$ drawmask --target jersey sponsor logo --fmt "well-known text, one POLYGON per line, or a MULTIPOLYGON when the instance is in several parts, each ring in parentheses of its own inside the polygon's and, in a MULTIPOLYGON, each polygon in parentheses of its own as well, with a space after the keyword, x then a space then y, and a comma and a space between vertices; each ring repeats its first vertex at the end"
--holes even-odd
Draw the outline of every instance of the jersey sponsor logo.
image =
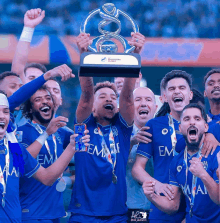
POLYGON ((29 211, 29 209, 22 209, 22 213, 28 213, 29 211))
POLYGON ((173 148, 169 151, 170 150, 166 147, 168 146, 159 146, 159 155, 162 156, 174 156, 174 152, 173 148))
MULTIPOLYGON (((91 144, 90 144, 88 148, 87 153, 91 154, 92 155, 98 156, 105 157, 105 153, 103 147, 99 152, 97 145, 91 144)), ((120 153, 120 150, 119 143, 116 143, 115 152, 116 153, 120 153)))
POLYGON ((165 127, 162 131, 162 134, 165 135, 168 133, 168 129, 166 128, 165 127))
MULTIPOLYGON (((18 172, 14 166, 13 167, 10 173, 10 169, 9 172, 9 176, 12 176, 19 177, 19 170, 18 172)), ((3 171, 3 174, 6 174, 6 170, 7 168, 5 164, 3 171)))
MULTIPOLYGON (((196 195, 201 194, 201 195, 205 195, 208 194, 207 190, 205 186, 205 185, 200 186, 202 185, 197 185, 196 191, 196 195)), ((184 185, 181 185, 182 189, 184 193, 185 195, 187 193, 188 196, 191 195, 191 190, 189 185, 187 183, 186 191, 184 192, 184 185)))
POLYGON ((38 154, 37 159, 38 162, 42 165, 46 164, 50 165, 54 163, 55 161, 55 155, 53 154, 50 155, 52 156, 45 154, 38 154))

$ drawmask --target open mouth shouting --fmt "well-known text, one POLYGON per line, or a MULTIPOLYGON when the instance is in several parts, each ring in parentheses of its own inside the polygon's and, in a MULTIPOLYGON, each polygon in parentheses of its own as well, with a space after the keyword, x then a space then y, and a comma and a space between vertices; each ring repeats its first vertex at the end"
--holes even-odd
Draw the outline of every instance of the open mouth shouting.
POLYGON ((47 105, 44 105, 44 106, 40 108, 41 113, 47 116, 51 114, 51 107, 47 105))
POLYGON ((188 138, 192 141, 195 141, 197 139, 198 133, 198 129, 194 126, 190 126, 187 131, 188 138))
POLYGON ((104 107, 106 110, 113 111, 114 107, 112 104, 105 104, 104 107))
POLYGON ((3 130, 5 127, 6 123, 2 121, 0 121, 0 130, 3 130))
POLYGON ((149 110, 145 109, 140 109, 138 113, 141 118, 146 118, 148 116, 149 112, 149 110))

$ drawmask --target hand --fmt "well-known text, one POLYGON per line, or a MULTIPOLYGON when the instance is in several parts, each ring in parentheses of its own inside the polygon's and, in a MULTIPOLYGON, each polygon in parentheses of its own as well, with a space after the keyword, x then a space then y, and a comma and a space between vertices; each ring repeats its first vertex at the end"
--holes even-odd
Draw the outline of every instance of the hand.
POLYGON ((145 181, 142 186, 144 193, 148 199, 152 198, 153 194, 154 196, 155 187, 155 183, 156 185, 155 181, 145 181))
POLYGON ((80 53, 87 52, 88 50, 88 46, 92 44, 92 40, 90 40, 90 34, 85 33, 81 33, 81 35, 80 33, 76 39, 77 45, 79 49, 80 53))
POLYGON ((203 156, 207 158, 211 151, 211 155, 213 154, 216 149, 216 147, 220 145, 218 141, 216 139, 213 134, 209 133, 206 133, 205 135, 204 144, 201 152, 203 156))
POLYGON ((74 78, 75 76, 76 75, 72 74, 72 69, 70 68, 65 64, 62 65, 57 67, 56 67, 51 70, 47 71, 44 75, 44 78, 46 81, 50 79, 51 78, 60 77, 62 78, 61 81, 65 81, 69 79, 70 78, 74 78))
POLYGON ((172 186, 168 184, 164 184, 158 181, 157 181, 155 185, 155 191, 157 195, 160 195, 161 193, 165 195, 163 196, 166 196, 169 200, 173 200, 174 198, 174 194, 173 196, 174 192, 172 186))
POLYGON ((152 134, 149 133, 144 130, 147 130, 151 128, 147 126, 145 126, 143 127, 138 131, 136 135, 134 135, 131 139, 131 145, 133 146, 141 142, 143 143, 147 143, 146 144, 152 141, 152 140, 147 137, 152 137, 152 134))
POLYGON ((199 158, 197 158, 193 157, 192 160, 189 161, 191 165, 190 164, 189 170, 191 173, 197 177, 202 178, 202 177, 206 171, 205 170, 203 164, 199 158))
MULTIPOLYGON (((88 129, 84 131, 85 136, 82 137, 82 141, 87 148, 89 145, 90 140, 90 136, 89 133, 88 135, 89 131, 88 129)), ((74 147, 74 151, 75 149, 75 139, 78 135, 79 134, 74 134, 70 136, 70 145, 74 147)))
POLYGON ((35 9, 32 9, 27 11, 24 16, 24 26, 32 28, 34 28, 39 24, 40 24, 45 16, 45 12, 43 9, 43 11, 39 8, 35 9))
POLYGON ((68 119, 68 118, 61 116, 57 117, 52 119, 47 127, 46 131, 48 135, 51 135, 55 133, 55 131, 56 133, 58 129, 67 125, 68 119))
POLYGON ((145 37, 141 34, 137 32, 137 33, 132 32, 131 34, 132 38, 131 41, 128 41, 129 44, 133 46, 135 46, 134 54, 135 53, 140 53, 145 43, 145 37))

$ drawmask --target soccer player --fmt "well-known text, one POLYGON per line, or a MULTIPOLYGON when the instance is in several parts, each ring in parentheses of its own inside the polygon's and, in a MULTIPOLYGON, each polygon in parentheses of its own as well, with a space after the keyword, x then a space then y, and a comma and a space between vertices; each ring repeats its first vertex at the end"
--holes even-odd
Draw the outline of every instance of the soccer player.
POLYGON ((8 71, 1 74, 0 75, 0 90, 4 91, 7 95, 9 98, 10 111, 14 114, 11 118, 16 125, 16 120, 18 115, 18 111, 21 110, 19 106, 29 98, 38 89, 48 80, 55 77, 61 77, 64 82, 70 78, 75 77, 72 73, 72 70, 65 64, 60 66, 54 68, 54 69, 50 70, 36 79, 22 86, 22 82, 19 76, 16 74, 12 72, 8 71))
MULTIPOLYGON (((0 94, 0 163, 0 207, 0 222, 21 222, 21 208, 19 198, 19 177, 24 175, 28 177, 34 176, 33 177, 38 180, 45 185, 50 186, 56 181, 66 168, 75 152, 75 137, 78 135, 72 135, 69 145, 59 158, 50 166, 46 168, 42 167, 29 153, 22 145, 18 143, 12 130, 11 126, 8 125, 10 117, 9 104, 6 96, 2 91, 0 94)), ((89 139, 89 135, 84 136, 84 142, 88 146, 89 139)), ((53 200, 53 197, 49 198, 53 200)))
MULTIPOLYGON (((171 112, 170 114, 152 119, 146 124, 149 128, 148 132, 152 134, 152 142, 148 143, 149 144, 140 143, 137 152, 136 162, 135 163, 132 170, 132 174, 136 180, 143 184, 147 180, 152 180, 156 181, 155 189, 157 194, 164 194, 168 199, 172 199, 173 190, 169 184, 169 165, 175 155, 185 148, 185 141, 179 131, 179 125, 180 115, 183 109, 190 101, 193 95, 191 90, 192 82, 191 76, 184 71, 174 70, 165 75, 164 79, 165 99, 168 102, 171 112), (154 169, 154 179, 145 171, 146 164, 151 157, 153 157, 154 169), (178 148, 175 147, 178 141, 178 148)), ((164 213, 152 204, 152 212, 150 212, 149 218, 151 222, 164 222, 169 221, 171 222, 180 221, 184 218, 185 212, 184 206, 181 206, 180 211, 173 216, 172 217, 164 213)), ((213 139, 209 141, 216 141, 213 146, 206 142, 207 146, 201 151, 206 156, 212 149, 214 150, 218 144, 217 140, 210 133, 205 138, 212 137, 213 139)))
MULTIPOLYGON (((28 118, 28 122, 24 125, 18 128, 17 134, 18 142, 22 144, 34 158, 36 158, 40 165, 46 168, 53 164, 58 159, 62 153, 64 148, 63 141, 64 143, 63 135, 65 130, 61 127, 65 126, 69 119, 61 116, 54 118, 55 103, 50 92, 46 86, 42 86, 24 105, 23 110, 24 117, 28 118), (44 134, 44 141, 42 142, 37 140, 38 137, 42 138, 44 134), (38 146, 36 149, 36 142, 38 146)), ((52 219, 58 219, 66 215, 65 214, 63 203, 63 196, 62 192, 56 190, 59 180, 49 188, 32 178, 22 177, 20 179, 20 199, 22 211, 22 222, 30 222, 31 220, 52 219), (43 200, 48 201, 42 205, 43 200), (53 196, 53 200, 49 198, 53 196)), ((73 133, 69 132, 69 139, 72 134, 73 133)))
POLYGON ((220 222, 219 193, 219 181, 216 174, 216 171, 218 167, 217 154, 220 149, 220 147, 217 148, 213 155, 209 155, 208 158, 203 157, 201 153, 205 137, 205 133, 208 129, 207 118, 204 108, 197 104, 190 104, 184 108, 181 117, 180 130, 186 141, 186 148, 172 160, 170 167, 170 178, 169 182, 173 190, 172 197, 174 198, 169 200, 165 197, 155 194, 155 181, 148 181, 144 182, 143 187, 144 192, 149 199, 162 211, 171 214, 177 212, 180 204, 181 194, 185 196, 186 204, 186 223, 207 222, 217 223, 220 222))
MULTIPOLYGON (((86 153, 79 153, 75 158, 75 172, 76 176, 72 194, 72 198, 70 203, 69 210, 72 214, 70 218, 70 222, 127 222, 126 191, 126 168, 130 147, 130 139, 133 126, 134 112, 133 91, 135 86, 136 78, 125 78, 119 101, 119 112, 117 106, 117 92, 114 83, 106 82, 99 83, 93 88, 93 79, 89 77, 79 77, 82 91, 76 114, 76 121, 79 123, 84 122, 92 135, 90 145, 86 153)), ((89 34, 81 33, 77 38, 77 42, 80 52, 86 51, 90 43, 89 34)), ((135 52, 139 52, 144 43, 144 37, 139 33, 132 35, 132 44, 136 46, 135 52), (135 41, 138 37, 139 41, 135 41)))
MULTIPOLYGON (((149 128, 144 126, 149 120, 153 118, 156 111, 157 107, 154 94, 149 88, 145 87, 140 87, 135 89, 133 94, 134 96, 134 122, 132 135, 131 140, 131 146, 130 144, 131 149, 128 160, 126 171, 127 193, 128 218, 128 222, 134 221, 138 217, 142 216, 141 213, 146 213, 146 217, 149 212, 150 208, 150 202, 146 197, 143 192, 142 186, 132 177, 131 172, 133 166, 136 158, 136 154, 138 143, 142 142, 147 143, 152 140, 148 138, 152 136, 148 132, 144 131, 149 128)), ((149 160, 146 166, 145 170, 151 175, 153 175, 153 167, 152 160, 149 160)), ((145 218, 145 222, 147 222, 147 218, 145 218)))
POLYGON ((210 110, 209 110, 208 114, 212 121, 210 123, 209 121, 209 126, 216 123, 216 122, 220 121, 220 69, 214 69, 210 71, 209 71, 204 78, 205 87, 204 96, 208 98, 210 106, 210 110))

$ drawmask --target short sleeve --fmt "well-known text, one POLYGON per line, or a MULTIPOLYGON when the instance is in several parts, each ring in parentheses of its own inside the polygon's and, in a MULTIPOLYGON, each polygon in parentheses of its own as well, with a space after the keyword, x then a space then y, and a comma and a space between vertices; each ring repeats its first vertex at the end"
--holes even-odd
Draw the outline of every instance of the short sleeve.
POLYGON ((176 174, 177 173, 176 169, 177 167, 175 158, 174 158, 171 163, 170 165, 169 174, 169 184, 172 185, 179 187, 179 185, 177 181, 176 174))
POLYGON ((153 124, 151 119, 145 126, 149 126, 147 127, 151 128, 146 131, 149 132, 151 135, 152 133, 152 142, 146 144, 144 143, 139 143, 137 150, 137 154, 145 157, 149 159, 153 156, 153 124))
POLYGON ((220 124, 216 123, 217 124, 210 125, 208 130, 208 134, 209 133, 213 134, 215 138, 216 138, 219 143, 220 141, 220 133, 219 135, 220 129, 220 124))
POLYGON ((34 141, 33 141, 31 136, 32 130, 31 128, 26 127, 26 124, 25 126, 19 127, 16 133, 16 137, 19 143, 23 145, 26 148, 31 145, 34 141))
POLYGON ((25 176, 29 178, 34 174, 37 172, 40 167, 40 165, 37 161, 37 160, 33 158, 30 154, 24 147, 22 144, 19 144, 20 147, 22 152, 24 163, 24 170, 25 176))

